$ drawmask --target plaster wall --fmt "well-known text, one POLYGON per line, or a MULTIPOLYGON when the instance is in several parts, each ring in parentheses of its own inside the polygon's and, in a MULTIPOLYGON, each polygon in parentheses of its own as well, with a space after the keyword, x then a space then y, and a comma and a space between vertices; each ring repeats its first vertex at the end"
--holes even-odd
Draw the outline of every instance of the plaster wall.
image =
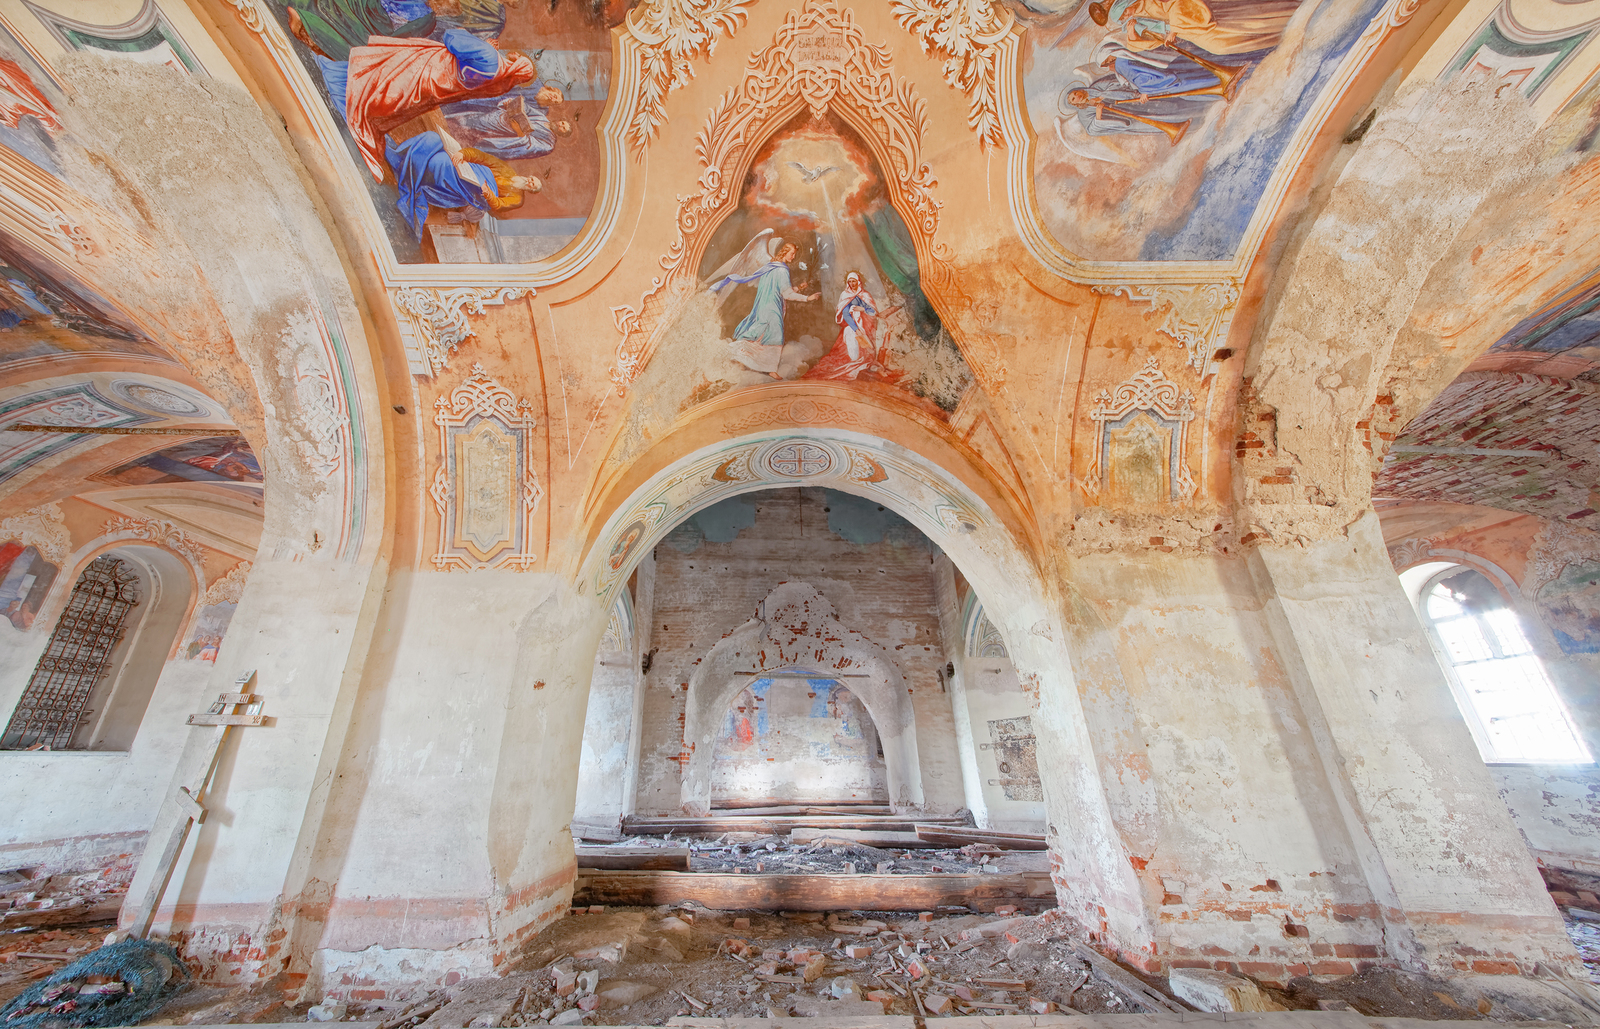
POLYGON ((935 583, 942 638, 946 641, 947 663, 955 672, 946 679, 962 771, 966 804, 978 826, 1006 831, 1042 832, 1046 825, 1042 786, 1036 765, 1032 769, 1039 794, 1036 800, 1010 799, 998 781, 1002 776, 988 723, 992 720, 1033 718, 1037 700, 1026 695, 1010 658, 969 658, 962 626, 963 599, 953 564, 941 553, 935 561, 935 583))
POLYGON ((937 549, 901 519, 862 499, 816 489, 790 489, 751 494, 718 504, 710 521, 703 512, 671 532, 656 549, 655 616, 651 625, 652 647, 660 647, 644 689, 638 808, 640 815, 678 812, 681 802, 684 701, 691 674, 719 640, 751 618, 762 600, 783 580, 804 579, 832 602, 840 622, 885 648, 909 680, 925 806, 930 811, 951 812, 966 805, 953 718, 937 672, 945 662, 934 596, 933 561, 937 549), (855 542, 835 530, 835 526, 863 541, 855 542))
POLYGON ((639 662, 630 633, 627 649, 602 648, 596 658, 585 717, 575 817, 589 821, 617 824, 624 813, 631 743, 633 739, 633 714, 639 678, 639 662))

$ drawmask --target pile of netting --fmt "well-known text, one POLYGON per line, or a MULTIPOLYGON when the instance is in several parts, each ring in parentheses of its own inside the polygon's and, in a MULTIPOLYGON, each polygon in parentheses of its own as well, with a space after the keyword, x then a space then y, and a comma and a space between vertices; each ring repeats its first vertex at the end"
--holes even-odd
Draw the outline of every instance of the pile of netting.
POLYGON ((0 1026, 4 1029, 68 1029, 135 1025, 157 1013, 171 997, 188 985, 189 973, 173 947, 165 942, 131 939, 91 951, 16 997, 0 1014, 0 1026))

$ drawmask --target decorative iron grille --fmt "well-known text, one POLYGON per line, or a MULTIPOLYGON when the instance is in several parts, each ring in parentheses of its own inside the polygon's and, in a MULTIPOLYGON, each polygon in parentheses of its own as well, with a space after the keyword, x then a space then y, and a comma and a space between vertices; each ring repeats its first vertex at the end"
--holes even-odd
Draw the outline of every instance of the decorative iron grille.
POLYGON ((74 585, 68 605, 53 630, 50 640, 0 741, 0 749, 67 749, 84 716, 85 708, 98 681, 105 675, 114 646, 123 638, 123 624, 130 610, 139 603, 139 576, 123 562, 107 555, 92 560, 74 585))

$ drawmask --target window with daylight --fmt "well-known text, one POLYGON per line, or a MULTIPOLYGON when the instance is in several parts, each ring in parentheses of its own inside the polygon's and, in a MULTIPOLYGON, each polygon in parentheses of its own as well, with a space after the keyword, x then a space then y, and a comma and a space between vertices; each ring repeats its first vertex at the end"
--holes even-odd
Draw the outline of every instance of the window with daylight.
POLYGON ((140 599, 141 577, 128 563, 108 555, 96 558, 87 566, 75 584, 66 607, 0 741, 0 749, 58 750, 71 748, 88 713, 89 700, 112 664, 113 655, 124 635, 124 623, 140 599))
POLYGON ((1535 654, 1517 616, 1487 577, 1475 570, 1456 566, 1437 575, 1422 588, 1421 610, 1436 639, 1464 715, 1486 761, 1508 763, 1586 763, 1592 760, 1556 693, 1539 657, 1535 654))

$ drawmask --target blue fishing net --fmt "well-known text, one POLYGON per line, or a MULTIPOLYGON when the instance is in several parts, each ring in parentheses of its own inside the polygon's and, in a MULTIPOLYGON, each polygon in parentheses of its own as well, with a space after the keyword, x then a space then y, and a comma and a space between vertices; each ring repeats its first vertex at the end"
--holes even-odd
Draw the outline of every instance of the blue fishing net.
POLYGON ((68 1029, 135 1025, 157 1013, 169 999, 188 985, 189 973, 173 947, 166 942, 131 939, 95 950, 71 963, 17 996, 0 1014, 0 1029, 68 1029))

